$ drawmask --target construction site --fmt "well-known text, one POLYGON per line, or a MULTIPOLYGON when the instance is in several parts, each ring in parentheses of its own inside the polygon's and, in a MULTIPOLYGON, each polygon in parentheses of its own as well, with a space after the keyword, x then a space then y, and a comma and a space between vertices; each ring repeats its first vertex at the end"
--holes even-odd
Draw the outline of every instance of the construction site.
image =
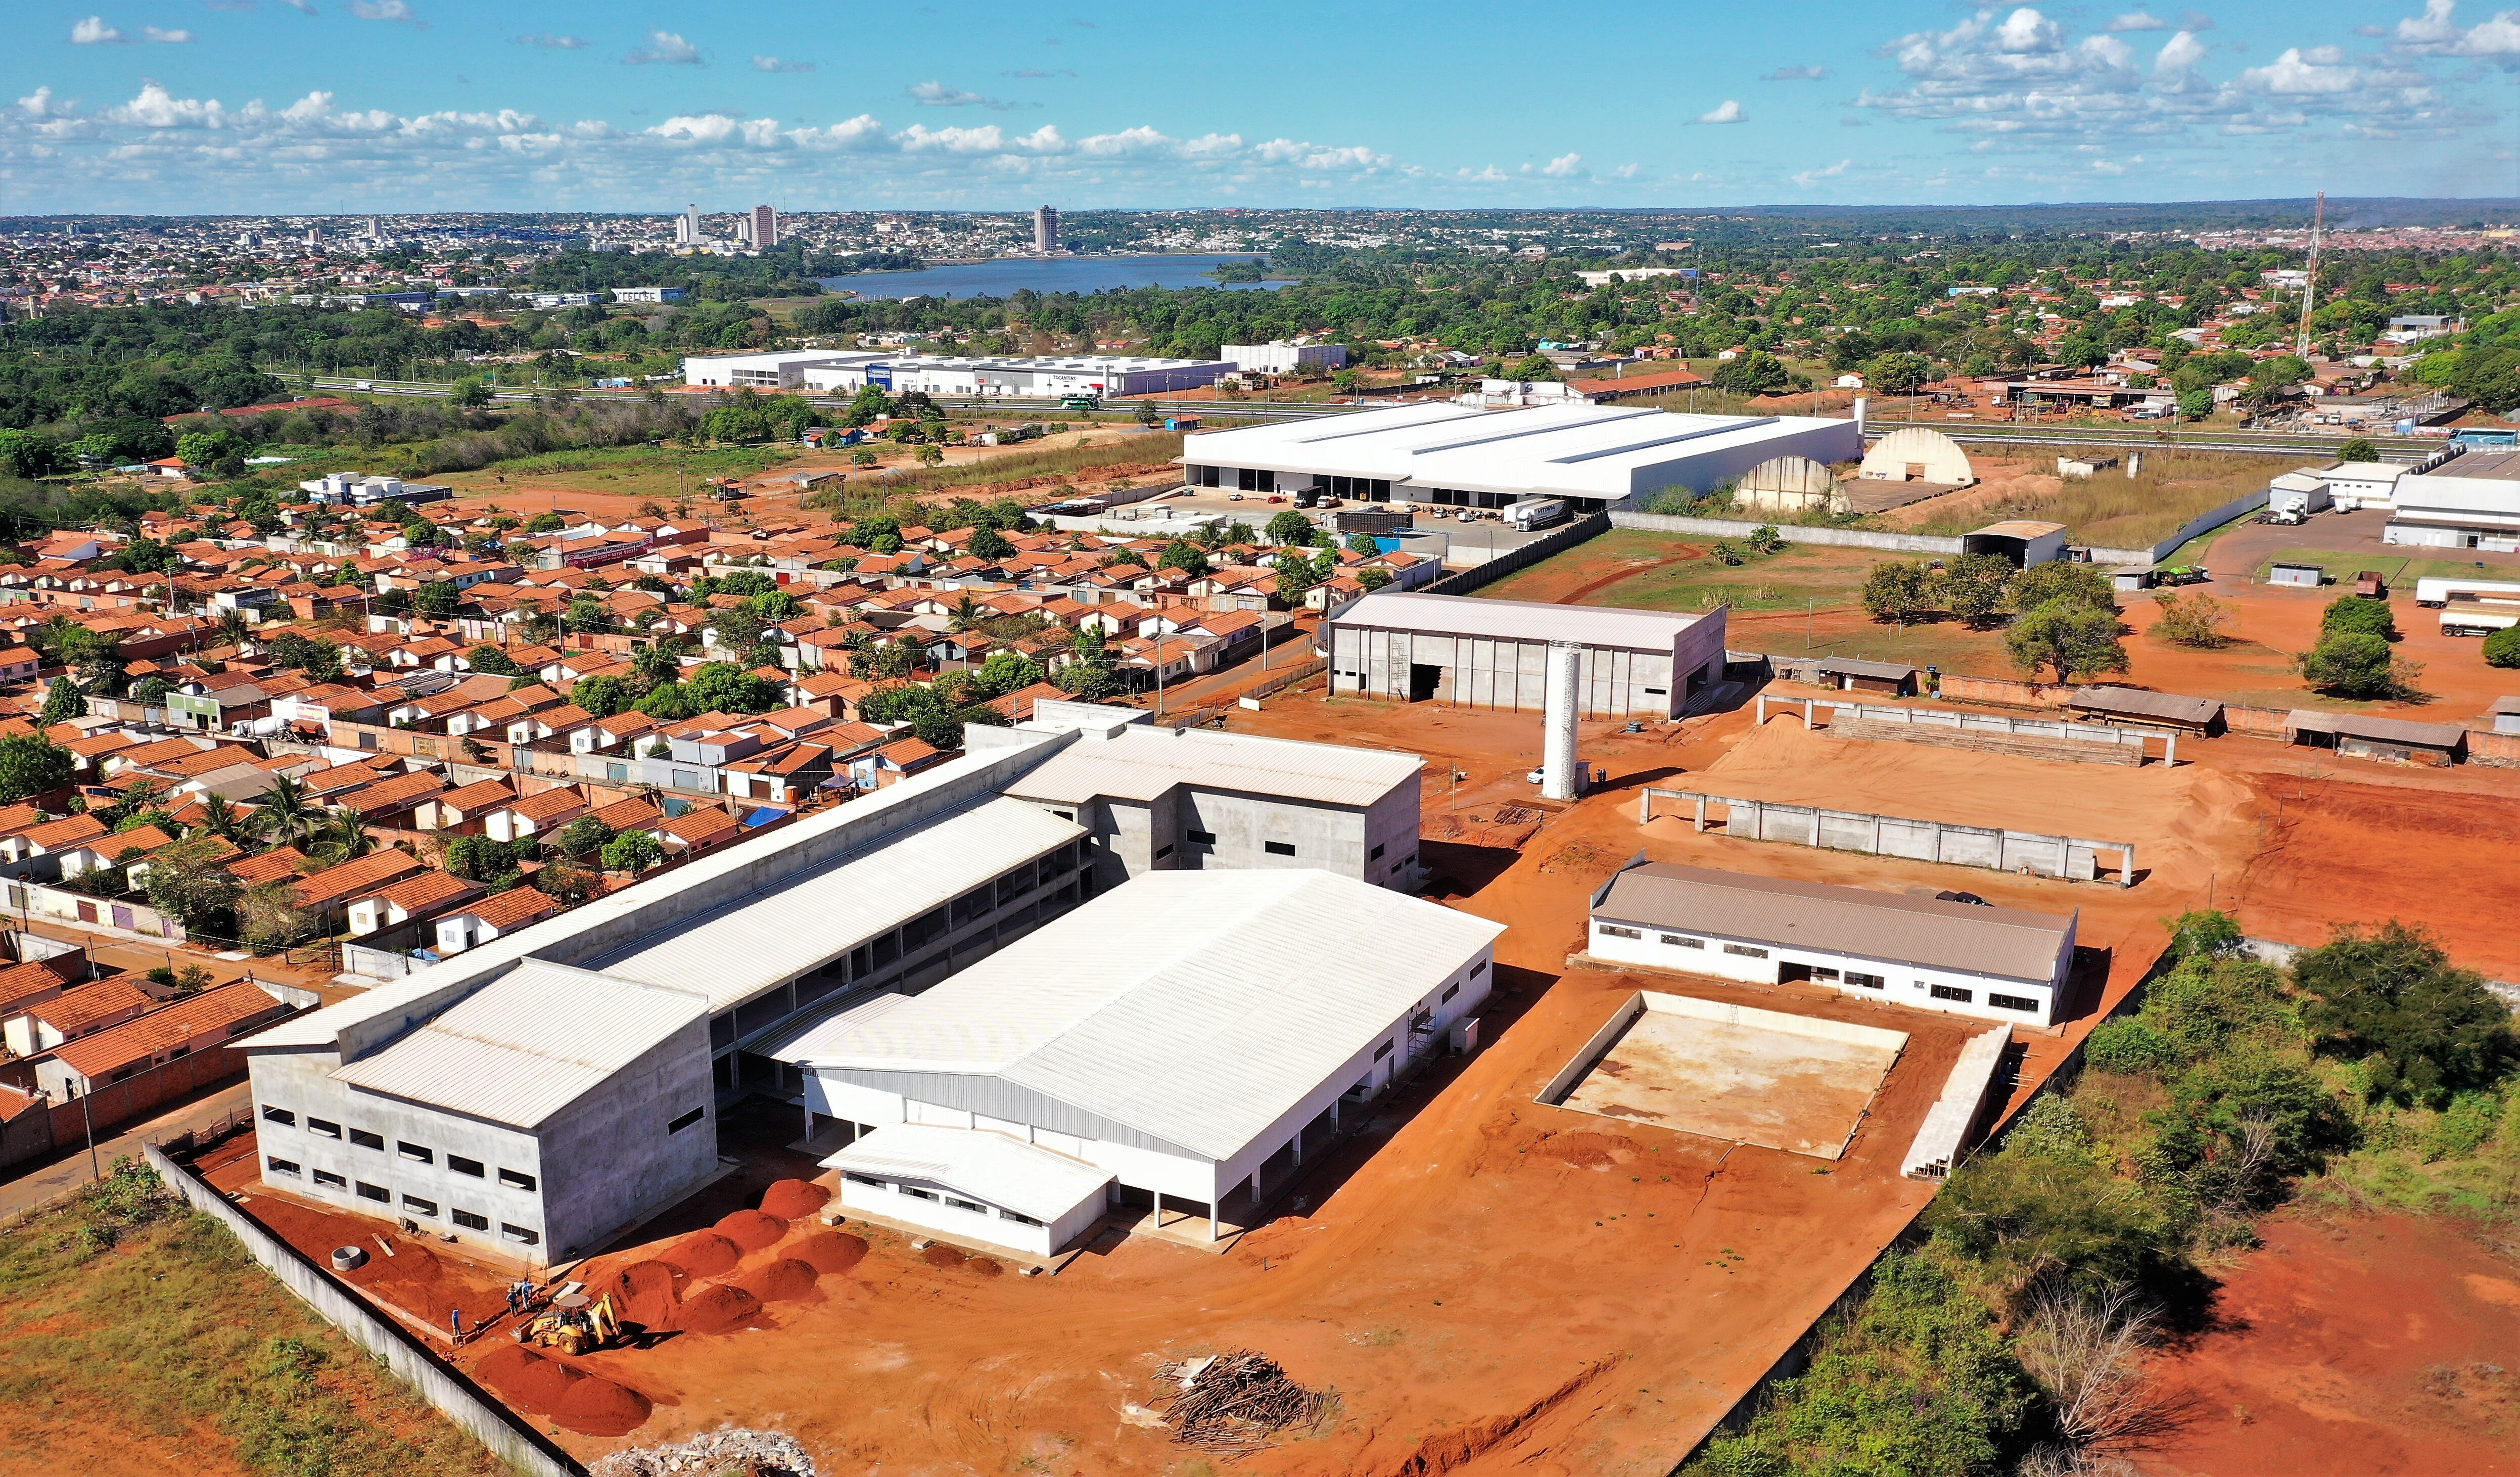
MULTIPOLYGON (((1466 1034, 1371 1074, 1238 1200, 1142 1213, 1117 1189, 1107 1215, 1047 1256, 842 1200, 868 1185, 841 1145, 894 1132, 861 1121, 836 1138, 785 1074, 716 1099, 716 1171, 582 1255, 527 1258, 300 1191, 272 1174, 267 1123, 199 1154, 201 1204, 221 1201, 302 1276, 350 1288, 418 1359, 448 1370, 532 1469, 563 1473, 733 1426, 785 1432, 828 1471, 875 1466, 1170 1473, 1200 1453, 1252 1472, 1665 1474, 1750 1406, 1814 1326, 1915 1221, 1967 1150, 2028 1102, 2156 967, 2172 917, 2212 907, 2272 945, 2316 945, 2333 923, 2400 918, 2454 936, 2462 963, 2520 978, 2520 922, 2477 905, 2476 879, 2520 870, 2520 835, 2498 819, 2520 788, 2513 769, 2377 765, 2247 733, 2090 724, 1958 697, 1864 690, 1820 670, 1744 660, 1745 622, 1719 607, 1651 633, 1651 700, 1599 701, 1582 606, 1531 633, 1530 698, 1413 680, 1382 695, 1330 692, 1320 675, 1226 716, 1232 734, 1416 760, 1416 898, 1501 927, 1466 1034), (1859 968, 1792 962, 1751 919, 1716 932, 1727 968, 1639 962, 1601 948, 1613 888, 1640 872, 1764 879, 1786 914, 1857 892, 1916 920, 1975 914, 2054 923, 2052 971, 1960 962, 2036 985, 2036 999, 1942 982, 1930 940, 1860 950, 1917 975, 1907 998, 1859 968)), ((753 1034, 742 1051, 825 1072, 827 1059, 753 1034)), ((1042 790, 1063 827, 1044 847, 1093 824, 1065 788, 1042 790)), ((1067 921, 1091 933, 1096 911, 1150 881, 1135 874, 1067 921)), ((945 1200, 977 1213, 979 1192, 942 1171, 945 1200)))

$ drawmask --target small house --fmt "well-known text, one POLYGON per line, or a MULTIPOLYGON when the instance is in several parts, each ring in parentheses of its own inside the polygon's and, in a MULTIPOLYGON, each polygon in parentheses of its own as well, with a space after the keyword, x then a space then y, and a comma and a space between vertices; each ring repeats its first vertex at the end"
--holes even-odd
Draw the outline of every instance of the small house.
POLYGON ((2300 588, 2318 588, 2324 580, 2324 570, 2319 565, 2277 560, 2271 565, 2268 580, 2269 585, 2300 588))

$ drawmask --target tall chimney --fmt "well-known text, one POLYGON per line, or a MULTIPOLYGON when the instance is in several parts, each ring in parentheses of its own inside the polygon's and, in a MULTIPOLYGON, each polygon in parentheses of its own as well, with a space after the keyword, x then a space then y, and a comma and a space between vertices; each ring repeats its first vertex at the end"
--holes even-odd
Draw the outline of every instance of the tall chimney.
POLYGON ((1860 437, 1865 433, 1868 408, 1868 396, 1858 395, 1853 398, 1852 411, 1856 428, 1860 437))
POLYGON ((1580 795, 1581 782, 1576 750, 1583 645, 1552 641, 1548 648, 1545 674, 1545 730, 1542 794, 1547 799, 1572 801, 1580 795))

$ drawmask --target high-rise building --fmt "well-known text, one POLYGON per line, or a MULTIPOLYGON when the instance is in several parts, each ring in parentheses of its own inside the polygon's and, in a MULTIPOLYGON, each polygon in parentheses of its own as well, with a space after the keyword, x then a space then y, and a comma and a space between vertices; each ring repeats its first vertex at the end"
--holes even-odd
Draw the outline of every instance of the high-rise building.
POLYGON ((381 240, 380 221, 372 217, 366 220, 365 227, 365 234, 369 240, 381 240))
POLYGON ((773 206, 766 204, 756 204, 750 211, 750 241, 755 249, 766 250, 779 245, 779 231, 777 214, 773 206))
POLYGON ((696 203, 687 206, 686 212, 676 218, 676 244, 680 246, 691 246, 698 244, 702 238, 700 219, 696 203))
POLYGON ((1055 207, 1046 204, 1037 208, 1034 214, 1034 244, 1037 251, 1048 253, 1058 249, 1058 212, 1055 207))

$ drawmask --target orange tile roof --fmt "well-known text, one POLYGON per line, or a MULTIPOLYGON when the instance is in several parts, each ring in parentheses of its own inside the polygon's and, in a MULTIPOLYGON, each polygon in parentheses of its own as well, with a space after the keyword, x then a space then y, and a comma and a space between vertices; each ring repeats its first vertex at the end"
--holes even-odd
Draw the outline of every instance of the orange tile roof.
POLYGON ((115 977, 75 987, 26 1012, 68 1036, 80 1034, 106 1022, 118 1021, 138 1014, 149 1007, 152 998, 128 977, 115 977))
POLYGON ((585 806, 584 798, 572 787, 562 786, 519 799, 504 808, 519 818, 531 821, 538 827, 585 806))
POLYGON ((304 860, 303 854, 293 847, 283 846, 230 865, 225 869, 247 886, 253 886, 294 875, 295 866, 304 860))
POLYGON ((92 1081, 125 1065, 150 1059, 160 1052, 209 1037, 224 1037, 242 1024, 282 1010, 280 1004, 253 983, 237 980, 55 1050, 56 1056, 72 1070, 92 1081))
POLYGON ((93 814, 80 814, 36 826, 21 833, 21 837, 33 847, 45 852, 58 852, 106 833, 109 828, 93 814))
POLYGON ((361 894, 420 868, 420 864, 406 852, 389 849, 304 876, 293 887, 300 906, 316 906, 361 894))
POLYGON ((395 882, 373 895, 378 899, 414 916, 435 910, 480 891, 478 885, 438 871, 426 871, 395 882))
POLYGON ((491 926, 505 932, 554 913, 558 908, 557 901, 528 885, 520 885, 470 906, 465 911, 491 926))

